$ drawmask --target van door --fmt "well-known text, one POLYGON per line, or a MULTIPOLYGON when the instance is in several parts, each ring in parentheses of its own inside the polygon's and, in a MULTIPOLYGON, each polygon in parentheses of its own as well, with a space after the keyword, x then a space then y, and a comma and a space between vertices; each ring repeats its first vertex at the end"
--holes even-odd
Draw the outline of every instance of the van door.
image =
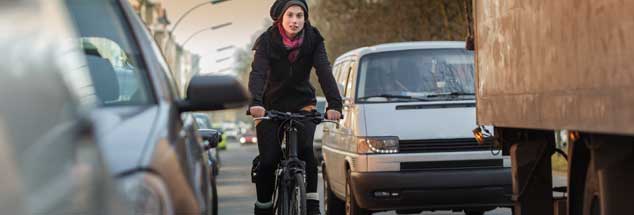
MULTIPOLYGON (((346 169, 346 158, 348 155, 341 152, 349 152, 351 138, 351 122, 353 117, 349 116, 348 108, 344 106, 342 112, 344 115, 344 119, 340 121, 340 127, 335 129, 335 147, 340 153, 334 153, 333 162, 329 163, 333 169, 329 174, 333 174, 331 178, 331 184, 334 191, 343 193, 345 191, 346 169)), ((337 78, 337 82, 340 87, 340 92, 345 99, 346 95, 349 92, 348 87, 352 62, 352 61, 347 60, 340 64, 339 75, 337 78)))
MULTIPOLYGON (((325 164, 327 175, 331 185, 331 187, 336 177, 338 168, 336 165, 340 159, 338 159, 339 156, 334 149, 338 148, 336 139, 337 137, 334 125, 330 123, 324 123, 323 126, 322 147, 323 161, 325 164)), ((339 85, 340 78, 342 61, 334 63, 333 70, 333 75, 338 86, 340 90, 344 88, 339 85)))

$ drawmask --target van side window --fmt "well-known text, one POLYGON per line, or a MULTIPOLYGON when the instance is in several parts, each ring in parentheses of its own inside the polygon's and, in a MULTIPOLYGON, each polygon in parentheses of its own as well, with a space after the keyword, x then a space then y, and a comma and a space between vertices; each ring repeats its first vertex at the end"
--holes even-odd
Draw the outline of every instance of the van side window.
POLYGON ((344 93, 345 97, 351 97, 352 86, 354 82, 351 79, 353 73, 352 71, 355 65, 354 61, 351 61, 349 65, 345 68, 347 74, 345 78, 346 78, 346 81, 344 93))
POLYGON ((339 66, 339 73, 337 79, 337 84, 338 84, 341 95, 343 96, 345 95, 347 80, 349 72, 349 71, 348 67, 350 62, 347 60, 345 61, 343 61, 339 66))

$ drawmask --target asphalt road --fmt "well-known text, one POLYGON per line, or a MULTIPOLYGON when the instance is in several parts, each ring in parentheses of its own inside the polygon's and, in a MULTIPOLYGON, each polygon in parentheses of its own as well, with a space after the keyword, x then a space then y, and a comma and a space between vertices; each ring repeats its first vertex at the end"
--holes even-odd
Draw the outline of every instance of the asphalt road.
MULTIPOLYGON (((236 142, 229 142, 227 150, 221 151, 220 155, 223 165, 220 170, 219 177, 217 180, 219 199, 219 215, 248 215, 253 214, 253 205, 256 199, 255 185, 251 183, 250 176, 251 160, 258 154, 256 145, 249 145, 241 146, 236 142)), ((510 215, 512 210, 504 208, 488 212, 486 215, 510 215)), ((465 213, 460 213, 445 211, 437 212, 424 212, 423 215, 460 215, 465 213)), ((378 215, 394 215, 397 213, 391 212, 383 212, 374 214, 378 215)), ((322 183, 320 174, 320 178, 318 191, 323 192, 322 183)))

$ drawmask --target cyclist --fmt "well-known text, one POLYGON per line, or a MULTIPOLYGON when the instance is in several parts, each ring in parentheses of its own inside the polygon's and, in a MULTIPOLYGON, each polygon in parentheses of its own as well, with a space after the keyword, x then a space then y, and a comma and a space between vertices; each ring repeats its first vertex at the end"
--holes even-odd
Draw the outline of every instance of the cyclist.
MULTIPOLYGON (((339 120, 341 116, 342 100, 331 70, 324 44, 324 39, 316 28, 312 26, 308 20, 308 8, 305 0, 277 0, 271 7, 270 14, 275 23, 265 32, 260 35, 254 46, 255 54, 249 81, 249 89, 254 97, 247 113, 254 117, 263 117, 267 109, 288 112, 315 111, 316 98, 314 88, 309 84, 310 70, 314 67, 328 103, 326 118, 330 120, 339 120)), ((273 214, 274 172, 282 156, 279 134, 280 123, 268 120, 256 122, 256 127, 260 160, 256 178, 257 199, 254 210, 255 214, 273 214)), ((319 197, 317 193, 317 165, 312 148, 315 126, 312 122, 304 122, 298 133, 298 156, 306 163, 307 199, 308 215, 320 214, 319 205, 319 197)))

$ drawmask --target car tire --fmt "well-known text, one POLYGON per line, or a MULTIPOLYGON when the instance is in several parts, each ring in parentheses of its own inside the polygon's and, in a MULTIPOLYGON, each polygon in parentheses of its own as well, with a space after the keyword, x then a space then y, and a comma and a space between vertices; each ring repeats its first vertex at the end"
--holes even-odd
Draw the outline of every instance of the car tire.
POLYGON ((212 193, 213 200, 212 201, 212 214, 214 215, 218 215, 218 209, 219 207, 218 202, 218 198, 217 187, 215 178, 214 178, 211 185, 213 190, 212 193))
POLYGON ((217 170, 218 172, 222 164, 221 161, 220 154, 219 150, 216 150, 216 158, 217 166, 217 170))
POLYGON ((323 165, 322 167, 322 171, 324 195, 324 201, 323 199, 324 209, 325 215, 341 215, 345 214, 345 202, 339 199, 330 188, 330 183, 329 183, 327 175, 325 171, 325 167, 323 165))
POLYGON ((351 171, 349 168, 347 171, 346 177, 345 198, 345 209, 346 215, 368 215, 370 214, 367 210, 362 208, 358 205, 354 196, 352 192, 351 185, 351 171))

